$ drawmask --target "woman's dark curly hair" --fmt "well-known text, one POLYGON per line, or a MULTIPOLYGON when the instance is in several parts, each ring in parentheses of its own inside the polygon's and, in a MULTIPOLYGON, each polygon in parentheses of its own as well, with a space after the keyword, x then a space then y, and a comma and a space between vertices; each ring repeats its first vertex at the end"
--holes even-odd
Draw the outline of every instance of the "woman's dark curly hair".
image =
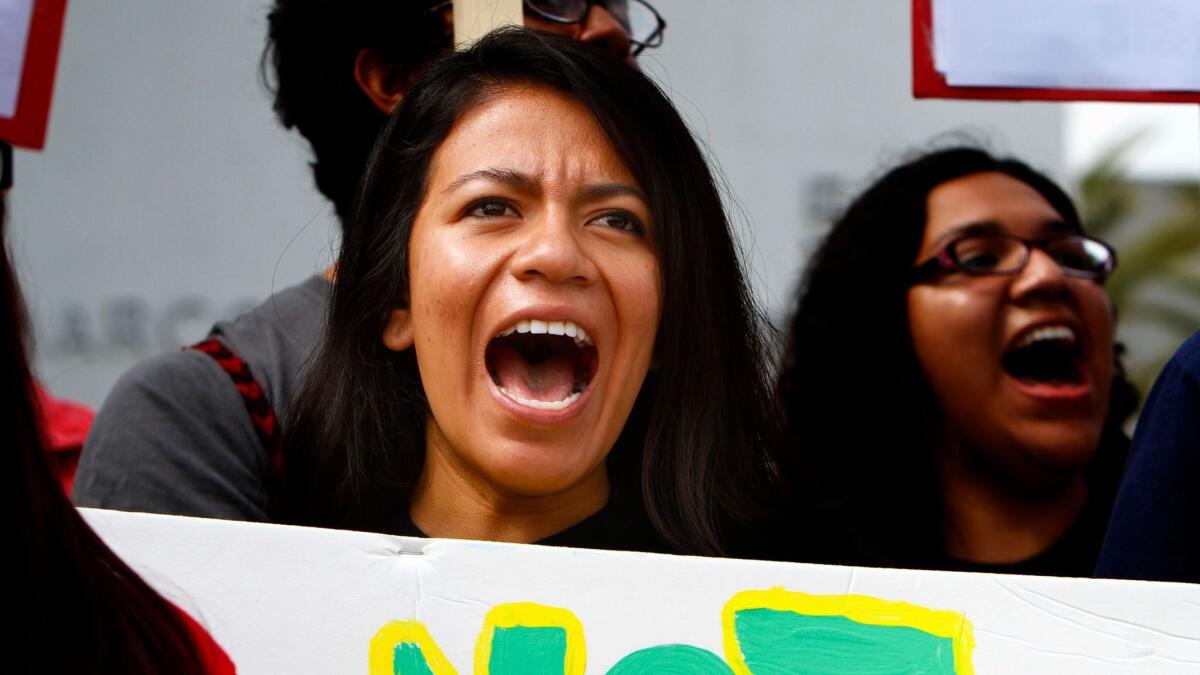
MULTIPOLYGON (((919 566, 941 553, 942 508, 934 452, 941 424, 939 407, 917 361, 909 331, 906 298, 911 271, 925 231, 927 197, 935 187, 959 177, 984 172, 1004 173, 1034 188, 1072 227, 1084 229, 1071 199, 1053 181, 1017 159, 997 157, 974 147, 954 147, 926 153, 889 171, 852 202, 833 227, 813 259, 798 292, 798 306, 789 328, 786 352, 777 383, 777 399, 786 416, 788 444, 785 463, 793 489, 854 542, 855 559, 836 562, 919 566)), ((1121 427, 1137 406, 1137 392, 1125 377, 1118 345, 1109 412, 1099 450, 1088 470, 1108 490, 1118 479, 1128 441, 1121 427)))

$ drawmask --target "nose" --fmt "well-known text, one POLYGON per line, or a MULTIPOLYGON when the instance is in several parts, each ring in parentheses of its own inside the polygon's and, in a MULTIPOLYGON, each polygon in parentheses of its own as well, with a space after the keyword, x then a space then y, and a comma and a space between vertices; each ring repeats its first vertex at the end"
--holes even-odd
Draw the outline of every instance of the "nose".
POLYGON ((1013 299, 1019 302, 1043 299, 1058 299, 1069 294, 1068 278, 1060 266, 1043 250, 1035 248, 1030 253, 1030 257, 1025 266, 1016 277, 1010 288, 1013 299))
POLYGON ((580 25, 580 32, 577 38, 581 41, 601 47, 621 58, 632 60, 630 35, 607 9, 597 4, 591 4, 584 20, 580 25))
POLYGON ((525 237, 511 260, 511 272, 517 279, 524 281, 541 280, 556 284, 566 283, 581 286, 588 286, 597 278, 597 268, 582 247, 578 238, 579 234, 568 219, 549 215, 539 221, 529 223, 525 237))

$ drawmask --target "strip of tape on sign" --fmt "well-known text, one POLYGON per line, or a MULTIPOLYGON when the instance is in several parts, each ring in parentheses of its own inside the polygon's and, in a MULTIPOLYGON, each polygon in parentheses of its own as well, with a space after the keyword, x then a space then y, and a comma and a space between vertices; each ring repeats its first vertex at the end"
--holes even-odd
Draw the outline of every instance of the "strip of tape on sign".
POLYGON ((496 28, 507 25, 523 26, 523 0, 453 0, 454 22, 454 35, 455 43, 459 49, 467 48, 484 35, 496 28))

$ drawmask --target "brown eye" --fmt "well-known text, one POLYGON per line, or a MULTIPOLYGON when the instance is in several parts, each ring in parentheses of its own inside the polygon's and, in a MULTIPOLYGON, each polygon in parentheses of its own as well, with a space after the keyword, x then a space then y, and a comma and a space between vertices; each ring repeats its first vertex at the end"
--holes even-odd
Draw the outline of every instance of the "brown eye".
POLYGON ((466 215, 473 217, 482 218, 515 217, 518 215, 515 209, 508 203, 500 200, 492 199, 488 199, 478 201, 470 205, 466 211, 466 215))
POLYGON ((639 219, 627 212, 620 211, 604 214, 591 222, 608 227, 637 234, 643 233, 645 228, 639 219))

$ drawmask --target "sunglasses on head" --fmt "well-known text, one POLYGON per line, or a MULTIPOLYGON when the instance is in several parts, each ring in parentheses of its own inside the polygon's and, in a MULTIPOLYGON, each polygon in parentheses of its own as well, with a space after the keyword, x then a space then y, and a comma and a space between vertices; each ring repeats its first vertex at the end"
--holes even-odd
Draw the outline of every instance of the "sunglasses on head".
MULTIPOLYGON (((643 0, 524 0, 525 11, 549 22, 566 25, 584 22, 592 5, 598 5, 605 9, 627 33, 632 44, 632 52, 635 56, 645 49, 659 47, 662 43, 666 22, 653 6, 643 0)), ((435 4, 429 11, 438 11, 452 6, 452 0, 435 4)))

